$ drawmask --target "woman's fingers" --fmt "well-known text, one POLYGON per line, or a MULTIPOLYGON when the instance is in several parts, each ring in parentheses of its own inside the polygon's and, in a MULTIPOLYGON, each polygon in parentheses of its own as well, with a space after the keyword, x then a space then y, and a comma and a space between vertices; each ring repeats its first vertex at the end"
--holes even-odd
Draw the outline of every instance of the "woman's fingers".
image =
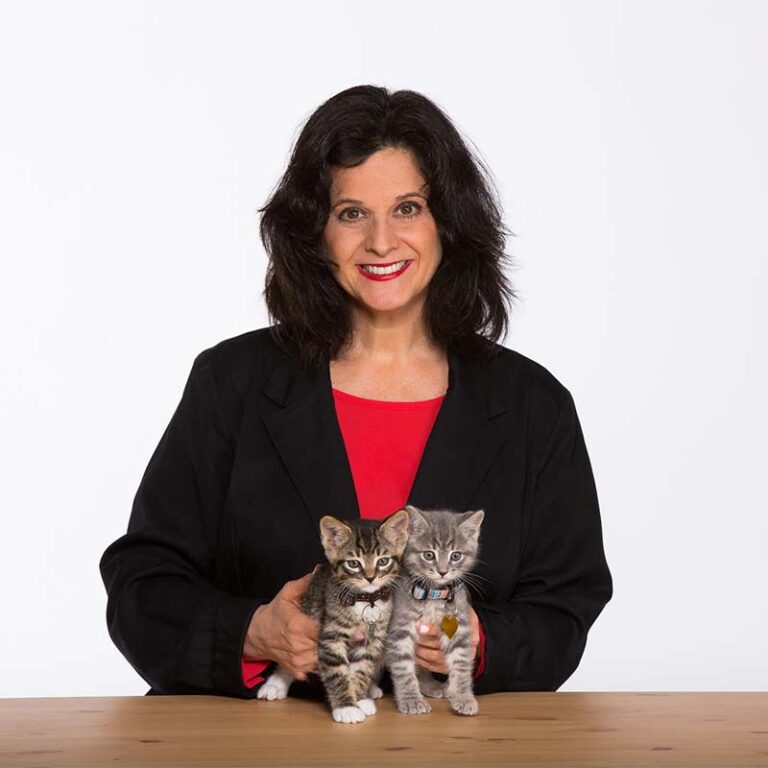
POLYGON ((305 680, 308 672, 316 672, 318 668, 317 650, 310 650, 297 653, 293 653, 288 656, 288 665, 295 677, 300 680, 305 680))
POLYGON ((419 642, 432 643, 437 642, 439 646, 439 640, 436 625, 424 622, 418 625, 417 630, 417 637, 419 642))
POLYGON ((416 642, 425 648, 440 648, 440 639, 437 634, 434 624, 422 624, 419 628, 419 634, 417 635, 416 642), (423 627, 426 627, 426 632, 421 631, 423 627))
POLYGON ((317 645, 318 623, 300 609, 300 598, 310 583, 314 572, 292 581, 286 582, 271 602, 257 608, 252 617, 244 643, 243 652, 246 657, 270 659, 286 665, 297 678, 304 679, 307 672, 317 670, 317 645))
POLYGON ((429 671, 447 674, 448 669, 441 651, 436 651, 428 649, 416 649, 415 659, 419 666, 423 667, 429 671))
MULTIPOLYGON (((447 673, 447 667, 442 650, 438 628, 434 624, 422 623, 417 628, 417 639, 415 653, 416 660, 420 665, 433 672, 447 673)), ((470 640, 474 659, 478 659, 478 647, 480 639, 478 618, 474 610, 470 609, 470 640)))
POLYGON ((473 652, 473 656, 476 660, 479 656, 478 648, 480 641, 479 619, 474 609, 470 608, 470 628, 471 644, 473 652))
POLYGON ((309 644, 316 643, 318 632, 318 625, 316 621, 305 614, 297 609, 293 611, 286 622, 287 634, 290 636, 309 644))
POLYGON ((427 649, 420 647, 416 649, 415 655, 417 659, 426 663, 433 664, 440 664, 444 663, 444 657, 442 651, 438 650, 427 649))
POLYGON ((447 673, 447 668, 435 625, 424 623, 417 627, 417 643, 415 649, 415 660, 419 665, 432 672, 436 672, 447 673))

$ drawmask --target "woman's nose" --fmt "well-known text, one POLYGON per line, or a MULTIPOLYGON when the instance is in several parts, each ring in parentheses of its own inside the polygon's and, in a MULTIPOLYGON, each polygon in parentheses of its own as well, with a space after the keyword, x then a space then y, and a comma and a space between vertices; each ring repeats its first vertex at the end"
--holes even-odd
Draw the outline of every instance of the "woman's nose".
POLYGON ((386 216, 382 217, 374 217, 371 218, 367 228, 365 245, 367 251, 373 252, 380 256, 384 256, 398 246, 398 242, 397 235, 391 223, 386 216))

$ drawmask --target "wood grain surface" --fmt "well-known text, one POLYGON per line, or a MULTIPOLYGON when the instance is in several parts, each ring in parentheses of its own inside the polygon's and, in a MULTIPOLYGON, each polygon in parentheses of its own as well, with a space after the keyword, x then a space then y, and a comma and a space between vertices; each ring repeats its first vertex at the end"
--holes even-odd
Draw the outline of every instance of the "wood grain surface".
POLYGON ((453 714, 444 700, 434 701, 431 715, 406 716, 397 712, 390 697, 379 700, 379 713, 358 725, 335 724, 323 702, 299 699, 272 702, 203 696, 0 699, 0 766, 241 766, 450 766, 474 764, 528 766, 768 766, 768 693, 530 693, 497 694, 480 697, 480 715, 468 718, 453 714))

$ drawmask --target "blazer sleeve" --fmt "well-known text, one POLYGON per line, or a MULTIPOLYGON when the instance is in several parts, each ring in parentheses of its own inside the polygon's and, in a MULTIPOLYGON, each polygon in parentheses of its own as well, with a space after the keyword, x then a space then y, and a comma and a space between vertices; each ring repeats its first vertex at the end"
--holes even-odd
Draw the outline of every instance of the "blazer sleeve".
POLYGON ((257 692, 244 684, 241 662, 243 643, 253 612, 266 600, 230 594, 215 587, 215 548, 219 517, 224 504, 234 457, 233 441, 228 435, 217 394, 209 353, 207 349, 196 357, 179 403, 148 464, 135 497, 126 533, 107 547, 100 560, 100 572, 107 591, 106 623, 113 642, 143 679, 158 693, 173 694, 193 693, 227 695, 250 699, 257 692))
POLYGON ((517 582, 509 600, 473 604, 486 634, 484 670, 474 683, 478 694, 505 691, 555 691, 573 674, 582 658, 589 629, 613 594, 612 577, 605 559, 598 499, 589 457, 572 396, 566 391, 535 478, 530 521, 517 582))

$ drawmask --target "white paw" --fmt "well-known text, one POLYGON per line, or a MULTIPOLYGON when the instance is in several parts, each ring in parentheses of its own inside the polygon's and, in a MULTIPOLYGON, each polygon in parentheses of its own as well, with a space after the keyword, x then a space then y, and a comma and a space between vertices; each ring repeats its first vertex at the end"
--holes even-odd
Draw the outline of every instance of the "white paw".
POLYGON ((373 683, 370 687, 368 691, 368 695, 370 699, 377 699, 383 697, 383 692, 381 688, 377 684, 373 683))
POLYGON ((405 714, 427 714, 431 712, 431 706, 421 697, 419 698, 409 698, 400 700, 396 702, 399 711, 405 714))
POLYGON ((363 712, 366 716, 370 716, 376 714, 376 706, 372 698, 363 698, 358 700, 357 705, 363 712))
POLYGON ((464 697, 460 698, 451 699, 451 708, 460 715, 473 716, 478 713, 479 709, 477 701, 474 697, 464 697))
POLYGON ((257 693, 257 699, 275 700, 287 698, 288 687, 283 681, 279 679, 271 679, 265 682, 260 688, 257 693))
POLYGON ((365 715, 362 709, 356 706, 349 706, 333 709, 332 715, 335 722, 342 723, 357 723, 365 721, 365 715))

